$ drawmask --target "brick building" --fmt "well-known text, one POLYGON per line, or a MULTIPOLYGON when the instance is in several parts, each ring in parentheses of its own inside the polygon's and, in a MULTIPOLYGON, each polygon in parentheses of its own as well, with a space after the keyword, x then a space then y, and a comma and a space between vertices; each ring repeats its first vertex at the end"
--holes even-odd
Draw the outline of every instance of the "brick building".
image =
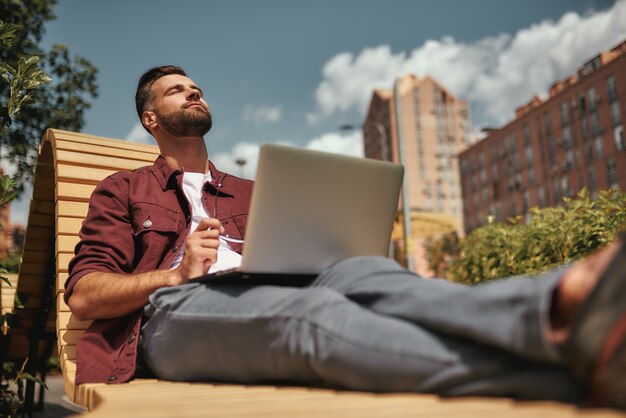
POLYGON ((462 204, 457 156, 468 145, 470 129, 469 104, 465 101, 458 99, 431 77, 419 78, 413 74, 397 79, 399 96, 400 112, 396 113, 394 89, 374 90, 363 128, 365 157, 400 162, 398 142, 397 119, 399 119, 402 132, 406 187, 411 210, 413 245, 408 251, 412 253, 416 271, 428 277, 429 271, 423 255, 422 241, 435 234, 459 229, 462 215, 462 204))
POLYGON ((553 84, 549 90, 549 97, 544 100, 536 96, 516 110, 516 118, 502 128, 490 131, 487 137, 459 155, 462 182, 463 210, 465 230, 469 231, 486 223, 489 215, 500 221, 522 214, 532 207, 554 206, 560 204, 564 196, 572 196, 585 186, 593 193, 614 187, 626 190, 626 155, 623 122, 626 109, 626 40, 609 51, 603 52, 583 64, 576 74, 553 84))

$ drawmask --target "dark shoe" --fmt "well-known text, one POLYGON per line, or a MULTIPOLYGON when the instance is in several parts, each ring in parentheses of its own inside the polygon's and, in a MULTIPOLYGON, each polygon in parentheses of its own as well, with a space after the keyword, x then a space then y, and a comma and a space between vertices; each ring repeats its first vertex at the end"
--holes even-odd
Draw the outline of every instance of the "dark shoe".
POLYGON ((618 250, 595 287, 577 314, 568 339, 564 347, 565 360, 577 380, 582 384, 589 395, 592 402, 615 407, 626 409, 626 233, 622 233, 618 250))

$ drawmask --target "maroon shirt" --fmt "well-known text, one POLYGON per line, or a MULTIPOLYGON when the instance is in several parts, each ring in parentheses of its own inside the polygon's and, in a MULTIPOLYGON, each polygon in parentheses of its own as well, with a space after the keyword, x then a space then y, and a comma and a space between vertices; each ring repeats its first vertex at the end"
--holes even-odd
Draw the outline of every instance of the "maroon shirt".
MULTIPOLYGON (((154 165, 141 168, 131 173, 122 172, 109 176, 98 185, 91 196, 88 214, 82 225, 79 242, 69 266, 69 277, 65 285, 65 300, 68 301, 78 280, 89 272, 107 272, 124 274, 139 273, 168 268, 186 239, 191 223, 191 209, 182 188, 182 171, 172 169, 163 157, 158 157, 154 165)), ((77 366, 76 383, 106 382, 119 383, 127 381, 133 377, 135 371, 142 310, 138 310, 127 316, 108 320, 95 320, 77 343, 77 366)), ((237 238, 244 237, 253 182, 220 172, 209 162, 212 181, 205 184, 202 191, 202 199, 209 214, 218 218, 224 227, 226 235, 237 238)), ((234 251, 241 253, 241 244, 230 244, 234 251)))

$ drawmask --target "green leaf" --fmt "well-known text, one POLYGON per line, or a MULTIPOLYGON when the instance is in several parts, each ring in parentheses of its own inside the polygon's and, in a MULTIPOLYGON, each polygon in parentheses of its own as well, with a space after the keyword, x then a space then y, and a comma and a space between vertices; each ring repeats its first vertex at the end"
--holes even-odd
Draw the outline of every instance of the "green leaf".
POLYGON ((41 385, 42 386, 47 390, 48 388, 44 381, 43 380, 28 373, 25 372, 21 375, 23 379, 29 380, 41 385))
POLYGON ((1 276, 0 275, 0 280, 1 280, 7 284, 8 286, 12 287, 12 285, 9 279, 5 277, 1 276))

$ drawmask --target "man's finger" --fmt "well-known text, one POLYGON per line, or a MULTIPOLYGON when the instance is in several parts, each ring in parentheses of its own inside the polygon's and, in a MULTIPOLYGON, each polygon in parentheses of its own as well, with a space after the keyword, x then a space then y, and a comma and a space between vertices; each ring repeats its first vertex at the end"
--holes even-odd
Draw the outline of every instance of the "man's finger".
POLYGON ((195 231, 202 231, 211 229, 215 229, 221 232, 223 228, 220 221, 218 219, 214 218, 201 218, 199 223, 195 231))

